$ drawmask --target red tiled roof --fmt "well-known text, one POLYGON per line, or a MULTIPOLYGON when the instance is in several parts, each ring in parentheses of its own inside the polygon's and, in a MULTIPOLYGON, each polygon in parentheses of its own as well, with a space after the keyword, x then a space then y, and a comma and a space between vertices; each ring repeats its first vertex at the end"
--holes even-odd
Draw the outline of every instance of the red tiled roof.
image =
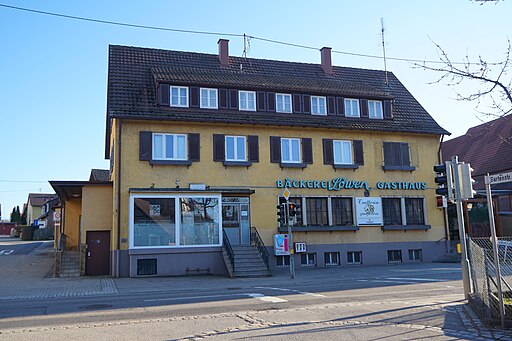
POLYGON ((57 198, 57 195, 55 194, 32 193, 31 193, 30 193, 28 197, 28 203, 33 206, 35 207, 39 207, 43 206, 46 202, 55 198, 57 198))
POLYGON ((477 176, 484 175, 488 173, 493 174, 502 172, 512 170, 512 114, 486 123, 470 128, 465 135, 443 142, 442 147, 443 161, 450 160, 452 156, 458 156, 459 161, 469 163, 474 170, 472 175, 477 176))

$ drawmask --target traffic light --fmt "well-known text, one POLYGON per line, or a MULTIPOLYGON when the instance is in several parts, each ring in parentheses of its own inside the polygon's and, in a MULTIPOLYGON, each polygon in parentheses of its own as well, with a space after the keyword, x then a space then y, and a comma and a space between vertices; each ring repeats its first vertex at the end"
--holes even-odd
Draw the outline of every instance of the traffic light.
POLYGON ((291 218, 295 217, 297 212, 296 211, 296 204, 291 202, 291 203, 288 204, 289 210, 289 214, 290 218, 291 218))
POLYGON ((463 163, 459 163, 459 170, 461 197, 462 200, 466 200, 474 197, 477 192, 473 190, 473 183, 476 181, 472 177, 472 172, 473 170, 468 163, 463 163))
POLYGON ((281 204, 276 206, 277 210, 277 214, 278 218, 277 221, 279 226, 285 226, 286 222, 286 208, 285 204, 281 204))
POLYGON ((451 161, 447 161, 443 164, 435 165, 432 169, 438 174, 433 181, 440 186, 436 190, 436 194, 448 197, 449 200, 454 200, 454 188, 452 170, 452 165, 451 161))

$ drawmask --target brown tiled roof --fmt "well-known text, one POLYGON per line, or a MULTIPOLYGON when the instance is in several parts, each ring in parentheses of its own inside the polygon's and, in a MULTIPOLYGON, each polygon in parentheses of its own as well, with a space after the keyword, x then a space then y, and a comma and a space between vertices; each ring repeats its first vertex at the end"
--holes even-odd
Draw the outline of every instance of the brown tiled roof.
POLYGON ((110 128, 110 118, 140 119, 264 125, 309 127, 437 134, 449 134, 446 130, 440 127, 391 72, 388 72, 389 85, 385 85, 385 76, 383 71, 333 66, 333 75, 326 75, 319 64, 315 64, 235 57, 230 57, 230 63, 228 67, 221 66, 217 55, 145 48, 110 45, 109 53, 108 95, 107 112, 107 136, 110 128), (261 112, 242 112, 235 110, 213 110, 194 108, 175 108, 158 106, 156 96, 156 84, 160 81, 177 84, 256 90, 268 90, 282 92, 375 99, 394 99, 393 108, 393 119, 381 120, 335 116, 318 116, 307 114, 293 114, 261 112))
POLYGON ((97 169, 92 169, 90 175, 89 181, 93 182, 100 181, 109 181, 110 179, 110 172, 109 170, 97 169))
POLYGON ((471 128, 467 131, 465 135, 443 142, 442 147, 442 153, 444 161, 451 159, 452 156, 458 156, 459 161, 469 163, 474 170, 473 173, 474 177, 482 176, 488 173, 494 174, 512 170, 512 116, 509 115, 471 128))
POLYGON ((28 204, 32 205, 34 207, 39 207, 43 206, 46 202, 55 198, 57 198, 57 194, 50 194, 34 193, 30 193, 28 197, 28 204))

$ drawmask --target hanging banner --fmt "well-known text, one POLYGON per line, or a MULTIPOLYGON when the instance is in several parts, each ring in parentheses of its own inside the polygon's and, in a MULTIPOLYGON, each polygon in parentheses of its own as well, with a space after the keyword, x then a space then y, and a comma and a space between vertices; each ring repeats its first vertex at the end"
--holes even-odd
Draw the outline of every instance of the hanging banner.
POLYGON ((365 225, 383 225, 382 201, 380 197, 355 197, 356 209, 356 220, 358 226, 365 225))

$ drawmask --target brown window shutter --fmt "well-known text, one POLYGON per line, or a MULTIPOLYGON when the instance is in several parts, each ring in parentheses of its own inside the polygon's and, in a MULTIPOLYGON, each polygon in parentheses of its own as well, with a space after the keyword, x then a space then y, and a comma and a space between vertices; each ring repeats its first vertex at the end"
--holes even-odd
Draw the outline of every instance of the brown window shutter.
POLYGON ((170 86, 167 84, 160 84, 159 87, 159 104, 163 106, 170 106, 170 86))
POLYGON ((280 137, 272 136, 270 136, 270 162, 273 163, 280 163, 281 161, 281 148, 280 137))
POLYGON ((360 116, 363 117, 368 117, 368 100, 366 99, 360 99, 360 116))
POLYGON ((259 162, 259 149, 258 136, 257 136, 251 135, 253 136, 248 136, 248 161, 253 162, 259 162))
POLYGON ((392 100, 384 100, 383 105, 383 115, 384 119, 391 119, 393 118, 392 111, 392 100))
POLYGON ((336 102, 335 97, 327 97, 327 114, 330 115, 336 115, 336 102))
POLYGON ((218 104, 219 109, 228 109, 228 90, 226 89, 219 89, 218 94, 218 100, 219 106, 218 104))
POLYGON ((400 156, 401 162, 401 166, 410 166, 409 146, 408 144, 409 143, 400 143, 400 150, 401 158, 400 156))
POLYGON ((276 110, 275 97, 275 93, 273 92, 268 92, 267 95, 267 111, 271 112, 275 112, 276 110))
POLYGON ((364 158, 363 141, 361 140, 355 140, 353 141, 354 157, 354 163, 357 165, 364 165, 364 158))
POLYGON ((345 116, 345 110, 344 98, 342 97, 336 97, 337 107, 337 115, 341 116, 345 116))
POLYGON ((257 97, 257 111, 266 111, 266 96, 265 92, 259 91, 258 91, 256 95, 257 97))
POLYGON ((230 89, 229 92, 229 109, 238 109, 239 105, 238 100, 238 91, 233 89, 230 89))
POLYGON ((200 106, 199 93, 199 88, 197 87, 190 87, 190 107, 196 107, 196 108, 200 106))
POLYGON ((196 162, 200 161, 200 134, 198 133, 189 133, 188 136, 188 157, 189 161, 196 162))
POLYGON ((213 161, 216 162, 223 162, 225 159, 225 135, 221 134, 214 134, 213 137, 213 161))
POLYGON ((307 164, 312 164, 313 162, 312 143, 312 139, 310 138, 302 138, 302 148, 303 158, 303 162, 307 164))
POLYGON ((334 163, 333 146, 333 140, 331 139, 323 139, 323 152, 324 164, 328 164, 332 165, 334 163))
POLYGON ((389 166, 393 165, 392 150, 392 143, 388 142, 384 142, 383 144, 384 158, 384 164, 385 166, 389 166))
POLYGON ((152 132, 150 131, 140 131, 139 136, 139 160, 144 161, 150 161, 152 158, 152 132))
POLYGON ((302 96, 299 94, 293 94, 292 101, 293 99, 293 113, 302 113, 302 96))
POLYGON ((302 101, 303 105, 302 107, 303 109, 303 113, 310 113, 311 111, 310 95, 303 95, 302 101))

